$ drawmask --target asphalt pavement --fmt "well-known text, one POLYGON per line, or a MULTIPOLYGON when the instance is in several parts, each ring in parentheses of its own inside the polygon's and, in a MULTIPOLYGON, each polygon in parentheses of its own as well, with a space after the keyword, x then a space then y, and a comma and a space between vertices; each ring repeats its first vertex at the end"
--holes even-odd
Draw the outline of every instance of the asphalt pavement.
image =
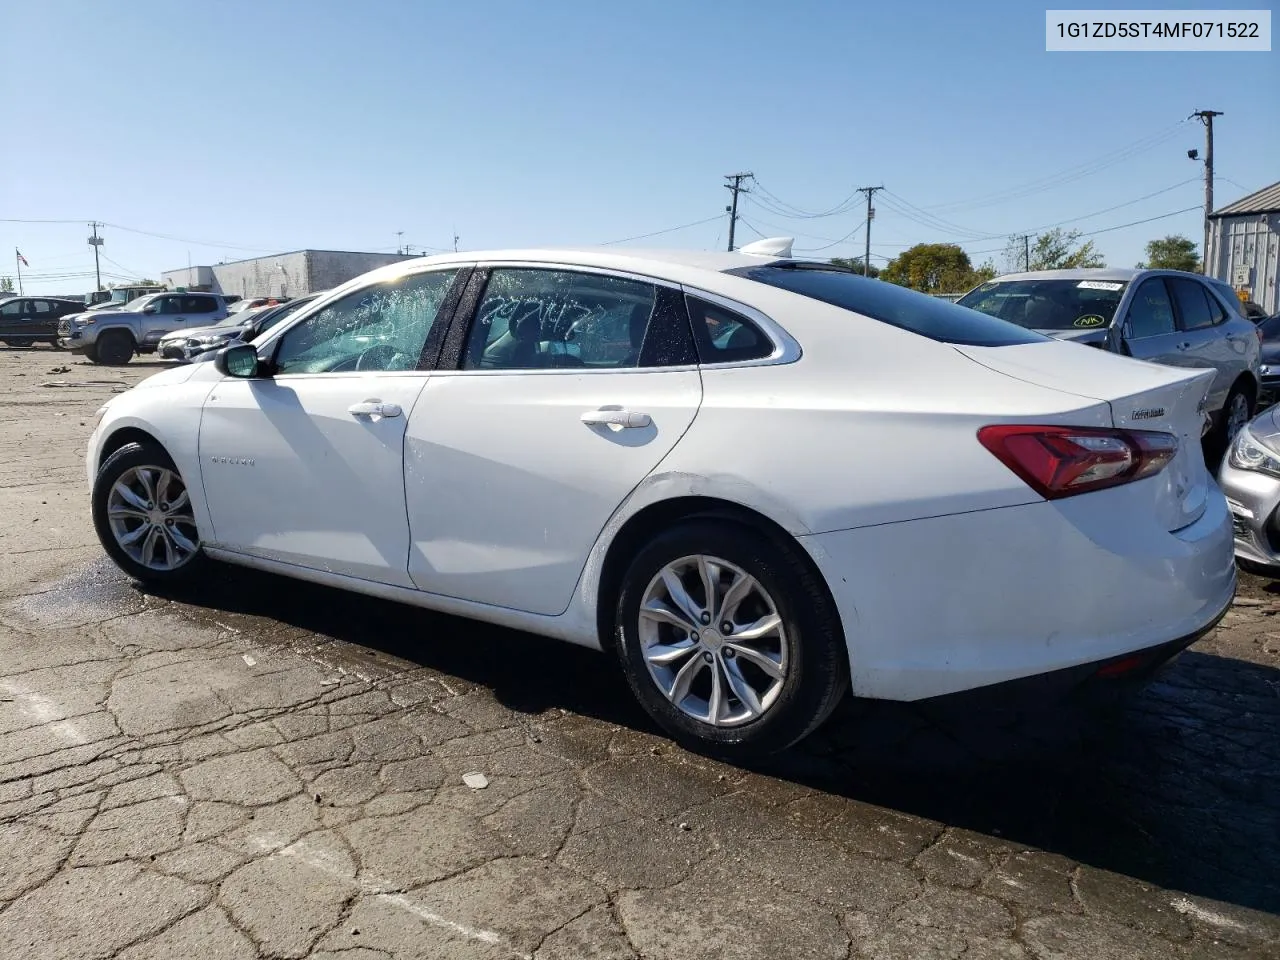
POLYGON ((516 958, 983 958, 1280 957, 1280 583, 1243 575, 1238 601, 1219 627, 1139 692, 1118 702, 1020 712, 968 702, 909 706, 848 703, 825 730, 783 758, 752 769, 719 763, 676 748, 648 723, 606 658, 590 651, 464 620, 226 567, 200 588, 160 594, 134 585, 103 559, 89 520, 82 456, 91 414, 106 397, 165 365, 147 361, 110 369, 42 348, 0 351, 0 927, 0 958, 516 958))

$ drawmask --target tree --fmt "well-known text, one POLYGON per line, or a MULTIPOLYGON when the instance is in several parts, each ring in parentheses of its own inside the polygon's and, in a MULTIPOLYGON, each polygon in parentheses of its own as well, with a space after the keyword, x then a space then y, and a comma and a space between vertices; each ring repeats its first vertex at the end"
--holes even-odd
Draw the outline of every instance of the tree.
POLYGON ((1013 239, 1005 251, 1005 259, 1012 269, 1047 270, 1105 266, 1105 262, 1091 240, 1077 247, 1080 234, 1078 230, 1064 231, 1060 228, 1055 228, 1035 236, 1030 242, 1029 263, 1026 262, 1027 249, 1021 237, 1013 239))
POLYGON ((975 271, 966 252, 959 245, 944 243, 919 244, 906 250, 887 264, 880 274, 880 279, 929 294, 962 293, 995 275, 995 266, 988 261, 975 271))
POLYGON ((0 292, 10 293, 14 291, 14 282, 12 277, 6 276, 0 278, 0 292))
MULTIPOLYGON (((863 274, 863 258, 859 257, 855 258, 831 258, 830 263, 834 265, 849 269, 859 274, 863 274)), ((878 278, 882 271, 872 263, 866 275, 872 278, 878 278)))
POLYGON ((1196 245, 1192 240, 1180 235, 1170 235, 1160 239, 1152 240, 1146 244, 1147 262, 1137 264, 1137 268, 1169 269, 1200 273, 1201 263, 1196 245))

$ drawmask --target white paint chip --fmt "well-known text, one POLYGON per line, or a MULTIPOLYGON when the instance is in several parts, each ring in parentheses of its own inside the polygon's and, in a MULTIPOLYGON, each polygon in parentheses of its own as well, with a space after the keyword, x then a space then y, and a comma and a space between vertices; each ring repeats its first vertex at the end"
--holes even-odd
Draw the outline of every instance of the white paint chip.
POLYGON ((477 772, 469 772, 463 776, 463 781, 469 788, 477 790, 486 788, 489 784, 488 778, 483 773, 477 772))
POLYGON ((254 666, 256 663, 256 659, 249 654, 245 654, 241 656, 243 660, 248 666, 254 666))

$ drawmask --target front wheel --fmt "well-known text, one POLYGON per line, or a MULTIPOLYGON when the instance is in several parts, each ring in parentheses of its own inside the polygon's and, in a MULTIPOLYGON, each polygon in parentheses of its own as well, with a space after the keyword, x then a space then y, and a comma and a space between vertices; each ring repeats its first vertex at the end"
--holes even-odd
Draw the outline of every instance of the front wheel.
POLYGON ((115 451, 100 467, 92 492, 92 514, 97 535, 107 553, 123 571, 136 580, 169 583, 192 579, 207 561, 203 554, 187 485, 164 450, 154 443, 130 443, 115 451))
POLYGON ((701 520, 684 523, 659 535, 637 555, 624 579, 617 609, 615 640, 626 677, 637 699, 657 723, 685 745, 733 759, 777 753, 802 739, 826 720, 848 688, 848 660, 839 620, 828 593, 795 549, 737 523, 701 520))
POLYGON ((101 333, 97 339, 95 354, 97 362, 106 365, 120 365, 127 364, 132 358, 136 349, 134 341, 130 334, 121 330, 111 330, 101 333))
POLYGON ((1230 443, 1244 426, 1252 419, 1254 406, 1251 393, 1240 384, 1236 384, 1231 390, 1224 405, 1219 426, 1219 441, 1224 447, 1230 443))

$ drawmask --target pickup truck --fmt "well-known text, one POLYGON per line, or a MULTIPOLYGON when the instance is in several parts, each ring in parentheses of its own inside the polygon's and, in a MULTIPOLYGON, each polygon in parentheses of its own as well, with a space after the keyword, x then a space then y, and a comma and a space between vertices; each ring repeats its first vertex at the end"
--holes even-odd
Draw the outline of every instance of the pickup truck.
POLYGON ((74 353, 81 354, 96 364, 117 365, 128 363, 135 354, 156 352, 160 339, 167 333, 188 328, 205 327, 228 316, 228 305, 223 297, 215 294, 182 292, 153 294, 135 299, 119 310, 88 311, 61 318, 58 329, 58 344, 74 353))

